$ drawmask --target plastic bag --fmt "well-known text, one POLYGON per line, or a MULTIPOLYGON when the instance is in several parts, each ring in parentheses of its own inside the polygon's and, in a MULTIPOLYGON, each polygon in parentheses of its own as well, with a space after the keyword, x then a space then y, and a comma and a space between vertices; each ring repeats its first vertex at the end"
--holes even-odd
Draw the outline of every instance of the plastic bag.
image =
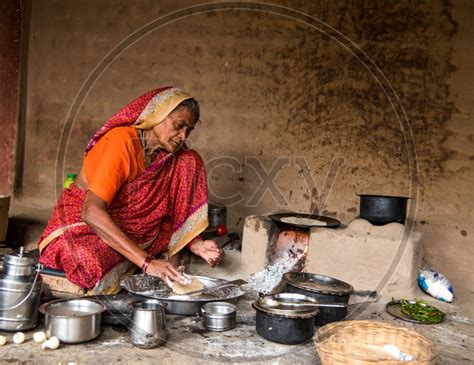
POLYGON ((446 277, 442 274, 433 269, 429 269, 425 268, 425 269, 420 270, 418 278, 418 283, 421 289, 433 297, 445 302, 452 302, 453 300, 454 293, 452 285, 446 277))

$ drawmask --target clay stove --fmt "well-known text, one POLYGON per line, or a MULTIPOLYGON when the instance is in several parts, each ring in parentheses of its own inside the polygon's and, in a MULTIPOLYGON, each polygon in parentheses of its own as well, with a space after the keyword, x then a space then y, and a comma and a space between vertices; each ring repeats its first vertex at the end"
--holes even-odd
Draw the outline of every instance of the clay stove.
POLYGON ((247 274, 253 274, 276 262, 287 259, 289 271, 300 270, 330 276, 352 284, 356 290, 367 291, 376 291, 389 296, 398 294, 407 296, 418 290, 415 279, 421 266, 420 234, 416 231, 408 235, 403 224, 393 223, 382 226, 375 226, 363 219, 355 219, 347 227, 333 228, 313 227, 308 232, 281 230, 269 217, 262 215, 254 215, 246 217, 242 240, 241 270, 247 274))

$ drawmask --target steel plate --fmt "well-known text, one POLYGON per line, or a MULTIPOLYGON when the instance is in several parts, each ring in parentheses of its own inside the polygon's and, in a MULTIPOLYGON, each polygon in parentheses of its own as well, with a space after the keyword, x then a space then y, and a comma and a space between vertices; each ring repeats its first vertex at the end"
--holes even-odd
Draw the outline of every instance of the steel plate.
POLYGON ((228 286, 217 290, 213 293, 212 288, 230 282, 226 280, 204 276, 198 276, 188 275, 192 278, 200 280, 205 286, 206 292, 196 295, 179 295, 174 293, 159 277, 140 274, 130 276, 122 280, 121 285, 128 292, 142 296, 161 300, 166 303, 166 312, 171 314, 190 315, 201 315, 201 306, 210 302, 222 301, 231 303, 235 303, 239 298, 245 294, 244 290, 237 285, 228 286))
MULTIPOLYGON (((440 312, 444 314, 444 318, 441 320, 442 321, 429 323, 417 320, 406 314, 402 312, 401 307, 401 301, 399 300, 395 300, 388 303, 387 302, 386 308, 386 312, 393 316, 394 317, 405 321, 420 324, 435 324, 443 322, 446 316, 444 312, 440 311, 440 312)), ((408 300, 409 304, 413 304, 417 302, 414 300, 408 300)))

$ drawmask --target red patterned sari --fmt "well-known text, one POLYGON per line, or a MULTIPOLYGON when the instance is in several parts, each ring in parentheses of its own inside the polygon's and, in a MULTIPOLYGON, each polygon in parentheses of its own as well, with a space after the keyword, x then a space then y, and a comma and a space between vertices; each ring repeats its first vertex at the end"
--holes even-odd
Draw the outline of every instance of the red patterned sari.
MULTIPOLYGON (((108 209, 109 214, 123 232, 148 252, 154 255, 167 250, 171 256, 184 247, 207 227, 207 193, 205 169, 202 159, 194 150, 181 150, 174 154, 161 151, 146 170, 135 178, 123 184, 108 209)), ((41 253, 40 262, 50 268, 64 270, 69 281, 82 288, 92 289, 89 294, 109 293, 117 291, 119 278, 133 266, 127 259, 107 245, 81 218, 81 211, 87 191, 80 189, 73 184, 62 192, 46 228, 39 240, 39 245, 41 253)), ((169 87, 151 91, 129 104, 110 119, 96 134, 89 143, 86 153, 94 146, 96 142, 110 130, 116 127, 133 125, 153 98, 164 91, 173 92, 169 87)))

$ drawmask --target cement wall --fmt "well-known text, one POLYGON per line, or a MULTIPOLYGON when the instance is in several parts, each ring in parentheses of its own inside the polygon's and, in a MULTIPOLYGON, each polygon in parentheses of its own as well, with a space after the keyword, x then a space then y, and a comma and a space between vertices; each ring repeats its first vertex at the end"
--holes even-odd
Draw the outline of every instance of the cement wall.
POLYGON ((241 229, 244 216, 278 210, 319 211, 336 216, 346 224, 358 215, 358 192, 418 196, 412 203, 429 261, 451 278, 455 286, 474 291, 474 275, 470 267, 474 259, 473 204, 474 150, 472 52, 473 31, 472 27, 473 3, 469 1, 391 2, 278 1, 274 3, 294 10, 255 8, 204 11, 194 14, 192 10, 162 19, 166 15, 200 3, 195 1, 83 1, 58 2, 39 0, 32 3, 29 42, 25 160, 21 203, 39 208, 52 207, 58 194, 55 188, 67 172, 78 171, 86 142, 108 117, 133 98, 158 85, 173 84, 190 91, 201 102, 203 122, 191 137, 191 143, 207 161, 211 200, 228 205, 228 226, 241 229), (370 57, 371 64, 348 51, 349 39, 370 57), (65 150, 58 150, 62 129, 71 126, 65 150), (119 53, 115 47, 133 34, 141 35, 134 43, 129 39, 119 53), (110 54, 117 57, 105 67, 99 63, 110 54), (55 167, 65 156, 65 166, 55 167), (412 141, 416 147, 416 153, 408 147, 412 141), (404 124, 404 111, 409 123, 404 124), (304 13, 315 19, 303 18, 304 13))

